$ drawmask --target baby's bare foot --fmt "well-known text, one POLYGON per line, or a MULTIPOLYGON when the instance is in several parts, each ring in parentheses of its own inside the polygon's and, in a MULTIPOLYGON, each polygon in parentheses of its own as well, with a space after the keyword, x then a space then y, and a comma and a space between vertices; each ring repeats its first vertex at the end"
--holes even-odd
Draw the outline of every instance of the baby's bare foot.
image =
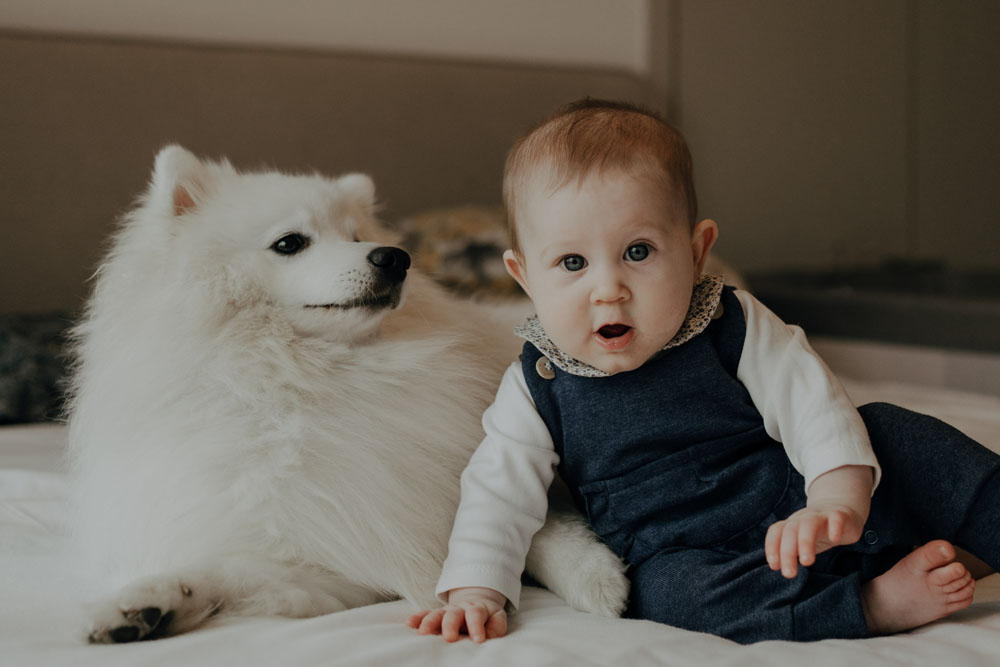
POLYGON ((874 634, 888 634, 908 630, 941 618, 969 606, 972 602, 975 583, 965 566, 956 560, 955 548, 945 540, 936 540, 918 548, 902 559, 887 572, 862 586, 862 601, 869 630, 874 634))

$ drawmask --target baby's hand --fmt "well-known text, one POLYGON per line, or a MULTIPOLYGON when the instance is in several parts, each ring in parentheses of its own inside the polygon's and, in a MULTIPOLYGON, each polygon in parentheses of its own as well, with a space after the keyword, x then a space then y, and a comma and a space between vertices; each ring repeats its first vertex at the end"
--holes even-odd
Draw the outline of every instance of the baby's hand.
POLYGON ((834 546, 854 543, 859 539, 865 520, 854 509, 846 505, 823 504, 816 506, 808 506, 794 513, 788 519, 771 524, 765 539, 765 554, 771 570, 780 570, 785 577, 792 578, 796 576, 799 564, 806 566, 814 564, 816 555, 834 546))
POLYGON ((487 639, 503 636, 507 629, 506 614, 504 607, 507 601, 505 597, 497 591, 486 588, 460 588, 449 591, 448 604, 444 608, 419 612, 408 617, 407 626, 418 629, 420 634, 441 634, 446 641, 453 642, 458 640, 463 630, 475 641, 481 643, 487 639))

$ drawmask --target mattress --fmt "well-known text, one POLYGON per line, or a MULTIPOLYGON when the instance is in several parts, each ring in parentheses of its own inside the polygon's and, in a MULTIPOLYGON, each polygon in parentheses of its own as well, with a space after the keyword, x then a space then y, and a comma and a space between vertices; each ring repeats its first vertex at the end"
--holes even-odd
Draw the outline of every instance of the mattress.
MULTIPOLYGON (((309 619, 258 618, 218 619, 200 630, 178 637, 127 645, 91 646, 83 641, 88 583, 75 578, 67 530, 67 475, 62 457, 66 430, 55 424, 0 427, 0 664, 5 666, 224 665, 475 665, 484 667, 518 665, 764 665, 797 667, 831 665, 931 665, 994 666, 1000 663, 1000 574, 980 580, 972 607, 906 634, 862 640, 831 640, 802 644, 775 641, 743 646, 726 640, 644 621, 604 619, 572 610, 549 591, 529 587, 524 591, 521 610, 511 618, 509 635, 478 645, 466 640, 451 645, 434 636, 420 636, 403 624, 412 609, 405 601, 388 602, 309 619)), ((857 404, 883 399, 943 418, 1000 452, 1000 397, 900 384, 880 384, 845 380, 845 385, 857 404)))

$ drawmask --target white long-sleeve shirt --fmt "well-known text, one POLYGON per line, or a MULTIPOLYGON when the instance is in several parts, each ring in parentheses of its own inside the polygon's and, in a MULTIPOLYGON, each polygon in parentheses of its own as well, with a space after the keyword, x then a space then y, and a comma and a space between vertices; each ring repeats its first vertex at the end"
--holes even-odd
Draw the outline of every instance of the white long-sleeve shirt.
MULTIPOLYGON (((445 602, 447 591, 461 587, 476 586, 494 589, 504 595, 515 609, 519 605, 520 578, 531 539, 544 522, 547 509, 547 492, 559 461, 551 435, 536 409, 518 361, 506 370, 493 404, 484 412, 483 425, 486 435, 461 477, 461 500, 449 544, 449 552, 435 593, 445 602)), ((863 422, 836 378, 809 345, 801 328, 787 325, 748 292, 735 291, 746 316, 746 334, 737 374, 763 418, 766 434, 783 445, 793 467, 804 477, 806 490, 819 475, 846 465, 872 466, 876 486, 881 474, 863 422)))

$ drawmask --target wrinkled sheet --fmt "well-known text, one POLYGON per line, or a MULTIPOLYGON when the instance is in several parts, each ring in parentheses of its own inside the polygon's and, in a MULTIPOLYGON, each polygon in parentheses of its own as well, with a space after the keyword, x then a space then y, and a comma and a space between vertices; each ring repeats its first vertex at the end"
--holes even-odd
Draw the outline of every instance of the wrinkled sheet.
MULTIPOLYGON (((521 611, 511 618, 511 631, 506 637, 477 645, 465 640, 449 645, 437 637, 422 637, 402 624, 412 608, 401 600, 309 619, 252 618, 220 619, 199 631, 168 639, 117 646, 89 646, 83 642, 85 582, 74 579, 66 525, 67 477, 62 457, 66 431, 56 424, 0 428, 0 665, 8 666, 223 665, 416 665, 498 667, 518 665, 758 665, 798 667, 832 665, 950 665, 994 667, 1000 663, 1000 574, 979 581, 973 607, 907 634, 863 640, 829 640, 815 643, 765 642, 750 646, 643 621, 609 620, 574 611, 546 590, 528 587, 524 592, 521 611)), ((844 382, 857 404, 883 399, 943 418, 1000 452, 1000 398, 905 385, 844 382)))

